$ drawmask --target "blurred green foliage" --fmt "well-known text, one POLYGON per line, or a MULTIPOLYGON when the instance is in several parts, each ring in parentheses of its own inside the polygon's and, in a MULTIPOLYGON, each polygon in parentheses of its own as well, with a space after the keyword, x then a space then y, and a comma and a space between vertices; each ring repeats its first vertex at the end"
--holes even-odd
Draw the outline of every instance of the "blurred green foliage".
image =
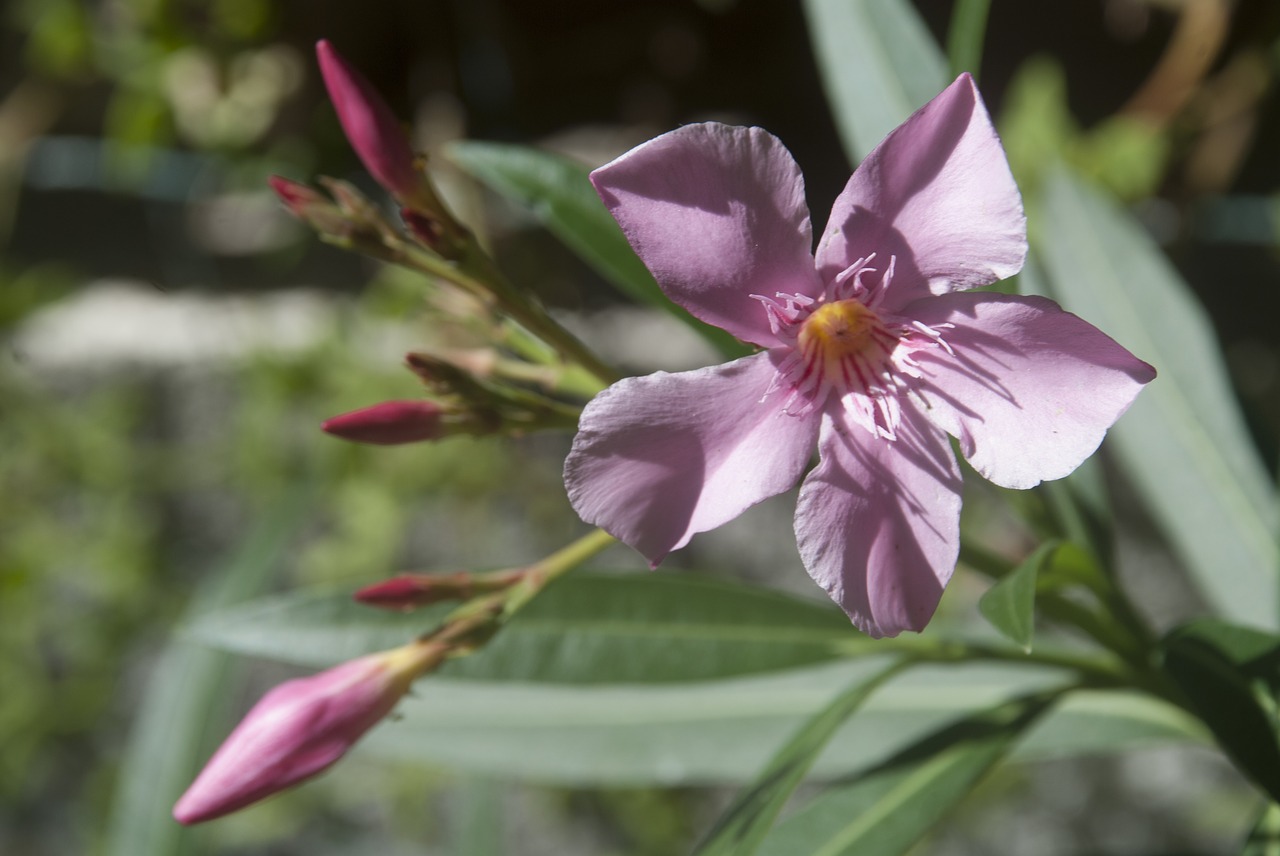
POLYGON ((1060 63, 1045 55, 1029 59, 1013 78, 1000 119, 1000 132, 1011 166, 1025 195, 1035 195, 1047 172, 1064 161, 1123 200, 1134 201, 1148 197, 1157 190, 1169 163, 1170 147, 1166 129, 1125 116, 1114 116, 1086 131, 1081 129, 1068 107, 1067 77, 1060 63))
MULTIPOLYGON (((202 577, 218 569, 252 522, 286 485, 313 484, 317 499, 314 518, 272 583, 368 582, 420 561, 458 562, 476 555, 511 561, 534 558, 573 529, 553 455, 541 460, 510 444, 465 440, 393 450, 352 446, 319 434, 319 419, 376 401, 416 395, 414 377, 377 353, 381 334, 421 310, 422 282, 385 272, 341 310, 334 328, 299 352, 249 354, 239 361, 169 371, 124 365, 37 372, 6 350, 0 356, 0 688, 0 852, 37 856, 92 851, 114 799, 114 773, 140 688, 202 577), (497 536, 467 544, 469 533, 507 531, 493 521, 503 513, 527 521, 517 556, 497 536)), ((339 139, 327 105, 290 103, 311 72, 308 59, 284 36, 286 5, 278 0, 15 0, 2 13, 21 50, 9 70, 67 96, 36 136, 69 113, 68 131, 104 140, 111 188, 138 195, 159 177, 157 152, 191 151, 213 164, 221 188, 260 187, 266 172, 287 167, 301 179, 339 139), (64 106, 89 92, 77 111, 64 106)), ((1068 79, 1059 60, 1041 55, 1025 62, 1012 80, 998 119, 1013 168, 1030 196, 1052 162, 1064 160, 1129 203, 1152 196, 1176 161, 1172 130, 1114 116, 1085 128, 1068 106, 1068 79)), ((294 853, 358 844, 366 825, 387 828, 390 840, 436 841, 441 834, 423 794, 442 782, 435 774, 356 762, 336 776, 220 824, 207 836, 216 848, 241 851, 295 839, 294 853), (344 809, 324 812, 337 795, 344 809)), ((691 838, 690 802, 667 790, 561 792, 551 802, 558 812, 608 816, 619 839, 618 853, 672 853, 691 838)), ((27 264, 0 247, 0 337, 83 282, 73 239, 63 261, 27 264)), ((9 193, 7 144, 26 145, 0 136, 0 195, 9 193)), ((286 269, 302 255, 296 244, 262 263, 286 269)), ((1280 42, 1271 46, 1272 77, 1280 66, 1280 42)), ((7 210, 11 201, 0 197, 0 240, 7 210)), ((656 84, 641 74, 646 99, 656 84)), ((421 319, 412 336, 431 333, 421 319)))

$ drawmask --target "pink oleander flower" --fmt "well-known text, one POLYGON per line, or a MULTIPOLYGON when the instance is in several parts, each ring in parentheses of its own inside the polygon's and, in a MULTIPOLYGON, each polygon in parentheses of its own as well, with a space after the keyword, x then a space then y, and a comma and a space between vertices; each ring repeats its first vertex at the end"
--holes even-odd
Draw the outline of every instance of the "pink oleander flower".
POLYGON ((439 404, 425 400, 392 400, 333 417, 322 423, 321 429, 328 434, 355 442, 377 445, 397 445, 437 439, 447 433, 441 419, 444 412, 439 404))
POLYGON ((806 569, 862 630, 876 637, 924 628, 958 559, 961 476, 946 434, 952 434, 973 468, 998 485, 1018 489, 1065 476, 1091 454, 1155 371, 1095 328, 1047 299, 965 291, 1017 273, 1027 250, 1022 204, 997 136, 971 78, 965 74, 876 146, 839 195, 815 255, 801 172, 783 145, 766 131, 711 123, 687 126, 651 140, 592 173, 593 185, 666 294, 696 316, 764 349, 755 355, 696 371, 625 379, 601 393, 586 408, 564 470, 569 497, 578 514, 644 554, 655 567, 671 551, 801 481, 816 445, 820 460, 803 479, 794 521, 799 550, 806 569))
POLYGON ((373 86, 325 40, 320 40, 315 48, 326 87, 348 141, 375 180, 410 209, 433 211, 439 206, 415 162, 415 157, 404 128, 373 86))
POLYGON ((313 676, 289 681, 269 691, 227 738, 173 809, 174 818, 186 825, 222 817, 316 775, 335 763, 370 729, 390 712, 416 677, 439 663, 444 655, 442 647, 419 641, 403 648, 359 658, 313 676))

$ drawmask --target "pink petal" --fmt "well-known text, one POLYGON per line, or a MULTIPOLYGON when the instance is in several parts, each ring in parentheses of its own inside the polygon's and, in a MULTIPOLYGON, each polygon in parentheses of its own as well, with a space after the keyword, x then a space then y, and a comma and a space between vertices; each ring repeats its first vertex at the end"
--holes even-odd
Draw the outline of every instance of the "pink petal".
POLYGON ((827 281, 859 258, 876 253, 881 265, 896 255, 894 289, 886 308, 901 306, 927 292, 936 294, 986 285, 1020 271, 1027 249, 1024 215, 1021 200, 996 133, 970 75, 962 74, 955 82, 886 137, 860 165, 835 203, 817 252, 818 269, 827 281))
POLYGON ((1143 385, 1154 378, 1155 370, 1091 325, 1045 298, 979 294, 955 294, 922 300, 903 311, 934 329, 943 323, 955 326, 941 331, 954 356, 939 348, 915 354, 923 372, 922 389, 931 407, 927 415, 936 424, 958 438, 964 455, 977 471, 1000 486, 1022 489, 1067 475, 1096 450, 1108 428, 1125 412, 1143 385))
POLYGON ((660 373, 621 381, 597 396, 586 408, 565 467, 565 481, 572 506, 587 523, 600 526, 647 557, 655 567, 671 551, 684 546, 694 534, 720 526, 753 505, 792 487, 798 480, 814 447, 818 421, 815 415, 804 418, 783 414, 779 392, 761 402, 776 374, 772 353, 761 353, 726 364, 678 374, 660 373))
POLYGON ((816 296, 822 290, 813 268, 811 229, 800 170, 782 143, 764 130, 708 123, 686 126, 650 141, 591 173, 592 182, 630 242, 669 297, 701 319, 722 328, 741 339, 768 347, 778 344, 760 304, 748 296, 753 293, 773 297, 778 291, 816 296))
POLYGON ((953 571, 958 553, 962 479, 946 437, 909 407, 904 407, 896 441, 877 439, 839 413, 824 416, 819 443, 820 463, 805 479, 798 501, 795 523, 798 544, 805 568, 863 631, 874 637, 893 636, 904 630, 920 630, 927 624, 953 571))

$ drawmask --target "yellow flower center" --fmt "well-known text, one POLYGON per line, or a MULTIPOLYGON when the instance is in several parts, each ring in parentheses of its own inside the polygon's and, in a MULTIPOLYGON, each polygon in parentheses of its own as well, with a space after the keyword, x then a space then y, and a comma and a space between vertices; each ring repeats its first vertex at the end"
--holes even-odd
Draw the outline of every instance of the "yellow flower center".
POLYGON ((876 314, 857 300, 849 299, 834 302, 821 306, 806 319, 799 333, 798 346, 811 364, 820 359, 827 364, 839 363, 863 353, 874 341, 875 333, 883 328, 876 314))

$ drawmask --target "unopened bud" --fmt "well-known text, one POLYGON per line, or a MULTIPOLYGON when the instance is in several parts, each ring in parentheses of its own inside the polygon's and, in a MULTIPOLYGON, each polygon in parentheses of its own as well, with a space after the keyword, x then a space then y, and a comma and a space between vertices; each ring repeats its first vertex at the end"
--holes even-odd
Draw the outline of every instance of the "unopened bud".
POLYGON ((349 233, 352 227, 350 222, 340 209, 327 197, 309 186, 275 175, 268 177, 268 183, 281 201, 293 215, 324 235, 339 236, 349 233))
POLYGON ((406 573, 360 589, 352 597, 360 603, 389 610, 410 611, 419 607, 446 601, 465 600, 475 596, 505 589, 523 578, 525 570, 476 573, 467 572, 422 574, 406 573))
POLYGON ((417 166, 408 138, 399 121, 371 84, 333 48, 327 40, 317 42, 317 56, 325 84, 344 131, 352 147, 373 177, 397 199, 412 208, 430 210, 438 203, 417 166))
POLYGON ((473 588, 469 574, 403 574, 360 589, 354 593, 353 598, 360 603, 385 609, 401 611, 410 611, 422 606, 445 601, 465 599, 472 594, 473 588))
POLYGON ((405 358, 406 366, 431 390, 440 395, 454 394, 468 401, 483 401, 491 397, 490 392, 468 371, 437 355, 419 352, 409 352, 405 358))
POLYGON ((419 641, 405 647, 360 658, 307 678, 292 680, 270 690, 231 733, 173 809, 174 818, 184 824, 199 823, 229 814, 322 772, 341 758, 367 731, 389 714, 417 676, 436 667, 444 658, 448 646, 419 641))
POLYGON ((401 210, 402 219, 411 236, 422 245, 431 249, 441 249, 445 231, 439 219, 406 207, 401 210))
POLYGON ((396 445, 438 439, 444 435, 446 429, 442 423, 443 408, 435 402, 424 400, 386 401, 385 402, 330 418, 322 424, 322 431, 349 441, 378 445, 396 445))

